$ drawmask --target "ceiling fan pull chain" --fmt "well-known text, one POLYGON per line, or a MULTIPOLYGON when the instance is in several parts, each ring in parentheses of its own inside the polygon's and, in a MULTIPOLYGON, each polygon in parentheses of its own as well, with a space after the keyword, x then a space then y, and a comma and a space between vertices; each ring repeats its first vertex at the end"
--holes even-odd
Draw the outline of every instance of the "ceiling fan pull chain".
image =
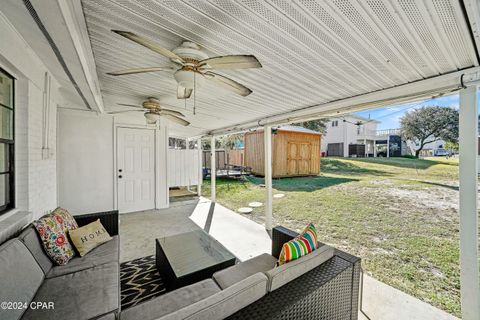
POLYGON ((197 92, 196 87, 196 73, 194 70, 194 93, 193 91, 194 98, 193 113, 195 116, 196 112, 196 90, 197 92))

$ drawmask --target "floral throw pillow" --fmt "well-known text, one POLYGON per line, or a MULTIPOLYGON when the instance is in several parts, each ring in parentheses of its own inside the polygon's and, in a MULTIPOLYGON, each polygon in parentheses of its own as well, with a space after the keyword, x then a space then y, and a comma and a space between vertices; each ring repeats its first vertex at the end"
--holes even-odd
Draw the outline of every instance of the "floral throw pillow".
POLYGON ((57 223, 61 225, 62 229, 67 235, 70 230, 78 229, 78 225, 75 220, 73 216, 65 209, 58 207, 50 214, 54 216, 57 223))
POLYGON ((65 265, 75 256, 75 252, 67 237, 68 229, 67 225, 73 228, 77 224, 73 219, 74 225, 69 219, 66 223, 66 216, 62 213, 58 214, 55 211, 33 222, 33 224, 39 234, 46 252, 53 262, 58 265, 65 265))

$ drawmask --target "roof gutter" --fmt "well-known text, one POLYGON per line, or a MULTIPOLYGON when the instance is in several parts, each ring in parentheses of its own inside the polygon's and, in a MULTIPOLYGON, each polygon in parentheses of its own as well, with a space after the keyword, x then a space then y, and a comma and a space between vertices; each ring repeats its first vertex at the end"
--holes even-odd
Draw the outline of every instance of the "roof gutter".
POLYGON ((288 124, 341 115, 373 108, 377 108, 393 104, 420 100, 450 94, 460 89, 473 85, 480 85, 480 67, 474 67, 454 72, 393 87, 330 102, 306 107, 297 110, 268 117, 228 127, 213 130, 202 136, 217 136, 242 132, 255 129, 264 126, 271 126, 288 124))

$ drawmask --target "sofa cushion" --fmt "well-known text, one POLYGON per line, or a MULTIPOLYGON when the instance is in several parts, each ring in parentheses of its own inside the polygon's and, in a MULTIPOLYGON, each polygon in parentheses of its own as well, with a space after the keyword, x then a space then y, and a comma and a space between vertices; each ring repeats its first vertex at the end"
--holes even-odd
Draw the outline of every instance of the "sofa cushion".
POLYGON ((308 255, 303 256, 298 259, 274 268, 266 272, 268 279, 268 291, 270 292, 275 290, 316 267, 333 257, 334 253, 334 248, 327 245, 323 245, 318 248, 308 255))
POLYGON ((220 271, 216 272, 213 276, 213 278, 220 287, 220 288, 224 289, 259 272, 265 273, 275 267, 276 263, 276 259, 272 256, 265 253, 255 257, 220 271))
POLYGON ((83 257, 77 256, 70 260, 68 264, 61 266, 55 266, 47 273, 46 277, 50 278, 59 276, 80 271, 111 262, 119 262, 119 236, 114 236, 111 241, 105 243, 99 246, 91 251, 83 257))
POLYGON ((52 261, 50 259, 46 253, 37 232, 33 226, 28 226, 17 238, 22 241, 29 250, 45 274, 49 272, 53 265, 52 261))
POLYGON ((197 320, 203 320, 208 319, 210 320, 223 319, 263 297, 266 293, 267 277, 262 273, 257 273, 207 298, 193 304, 188 305, 184 308, 169 314, 159 319, 164 320, 176 320, 180 319, 197 320))
MULTIPOLYGON (((29 303, 34 297, 44 278, 43 271, 25 245, 19 240, 15 238, 7 242, 0 246, 0 301, 21 302, 25 302, 29 303)), ((0 309, 0 319, 5 320, 13 320, 20 319, 24 311, 23 309, 11 310, 6 310, 0 309)))
POLYGON ((118 262, 114 262, 77 272, 45 280, 35 296, 33 301, 40 301, 45 302, 54 301, 54 310, 28 309, 25 313, 22 319, 29 320, 58 319, 81 320, 90 319, 108 314, 119 309, 119 266, 118 262))
POLYGON ((191 285, 184 287, 178 289, 148 301, 137 305, 122 311, 120 319, 123 320, 138 320, 136 319, 149 320, 158 319, 163 316, 169 314, 174 313, 183 308, 197 302, 205 299, 221 291, 212 279, 207 279, 191 285))
POLYGON ((114 312, 112 312, 98 318, 95 318, 95 320, 114 320, 118 319, 116 317, 116 313, 114 312))

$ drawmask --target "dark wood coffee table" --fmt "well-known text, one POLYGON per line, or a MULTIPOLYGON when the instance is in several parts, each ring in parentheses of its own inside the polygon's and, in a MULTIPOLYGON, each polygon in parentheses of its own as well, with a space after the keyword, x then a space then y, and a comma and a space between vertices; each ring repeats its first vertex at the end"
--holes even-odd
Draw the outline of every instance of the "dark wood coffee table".
POLYGON ((191 284, 212 277, 213 273, 226 268, 235 264, 237 258, 221 244, 207 233, 202 230, 198 230, 190 232, 156 239, 156 265, 168 291, 170 290, 191 284))

